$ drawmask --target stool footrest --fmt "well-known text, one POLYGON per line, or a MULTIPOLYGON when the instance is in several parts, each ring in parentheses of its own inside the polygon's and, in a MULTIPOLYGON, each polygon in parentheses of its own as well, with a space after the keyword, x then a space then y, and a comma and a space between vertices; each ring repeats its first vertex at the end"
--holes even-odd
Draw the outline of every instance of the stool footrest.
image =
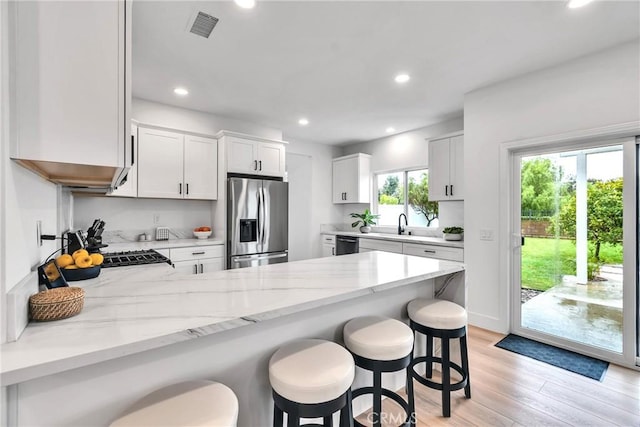
MULTIPOLYGON (((415 365, 422 363, 438 363, 442 365, 442 358, 438 357, 431 357, 422 356, 413 359, 410 365, 410 369, 412 377, 422 384, 433 389, 442 390, 443 388, 442 384, 430 380, 422 376, 422 375, 415 371, 415 365)), ((464 371, 461 366, 451 361, 449 366, 460 374, 462 378, 460 381, 450 384, 449 389, 452 391, 463 389, 468 384, 468 376, 464 371)))
MULTIPOLYGON (((400 395, 388 389, 383 388, 379 390, 380 394, 387 397, 391 399, 401 407, 407 416, 401 426, 410 426, 413 418, 413 415, 409 406, 409 403, 403 399, 400 395)), ((374 393, 374 387, 363 387, 357 389, 352 392, 353 399, 363 395, 372 394, 374 393)), ((360 423, 354 418, 354 426, 361 427, 369 427, 360 423)))

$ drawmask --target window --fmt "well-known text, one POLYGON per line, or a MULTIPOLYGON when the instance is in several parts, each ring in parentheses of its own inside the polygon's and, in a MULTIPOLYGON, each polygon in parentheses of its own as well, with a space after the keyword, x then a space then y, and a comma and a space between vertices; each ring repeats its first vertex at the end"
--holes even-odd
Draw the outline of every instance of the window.
POLYGON ((409 225, 413 227, 438 227, 438 202, 428 201, 428 169, 420 169, 377 174, 374 180, 376 185, 377 197, 375 209, 380 216, 377 225, 382 226, 397 226, 399 215, 403 213, 407 216, 409 225), (404 191, 408 186, 408 192, 404 191))

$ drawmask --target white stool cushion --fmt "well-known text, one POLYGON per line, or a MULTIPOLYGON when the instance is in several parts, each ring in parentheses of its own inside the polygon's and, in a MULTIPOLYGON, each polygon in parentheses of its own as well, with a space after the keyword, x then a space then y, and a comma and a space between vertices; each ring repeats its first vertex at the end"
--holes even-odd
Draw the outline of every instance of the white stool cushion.
POLYGON ((460 328, 466 326, 467 322, 467 313, 465 309, 457 304, 449 301, 434 299, 419 298, 412 301, 408 304, 408 312, 410 319, 417 323, 430 328, 436 329, 451 330, 460 328))
POLYGON ((305 404, 323 403, 338 398, 350 388, 354 379, 355 367, 353 358, 349 352, 341 346, 329 341, 314 339, 305 339, 291 342, 279 349, 271 358, 269 364, 269 375, 271 386, 280 396, 295 402, 305 404))
POLYGON ((175 384, 155 391, 144 397, 127 410, 124 415, 112 423, 110 427, 176 426, 187 426, 191 427, 204 426, 236 427, 238 412, 238 400, 232 390, 223 384, 203 380, 201 381, 191 381, 175 384))
POLYGON ((405 357, 411 353, 414 339, 412 330, 405 324, 398 320, 379 316, 366 316, 350 320, 344 327, 344 339, 346 347, 353 353, 362 357, 374 360, 386 361, 399 359, 405 357))

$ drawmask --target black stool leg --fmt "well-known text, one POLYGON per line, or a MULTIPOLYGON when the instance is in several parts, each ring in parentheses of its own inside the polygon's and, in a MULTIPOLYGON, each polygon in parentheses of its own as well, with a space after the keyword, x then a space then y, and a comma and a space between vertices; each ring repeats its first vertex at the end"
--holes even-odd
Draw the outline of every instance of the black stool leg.
POLYGON ((460 340, 461 355, 462 367, 463 370, 467 376, 467 383, 465 387, 465 398, 471 398, 470 375, 468 360, 467 339, 466 334, 459 338, 460 340))
POLYGON ((283 411, 274 404, 274 414, 273 427, 283 427, 283 411))
POLYGON ((430 335, 425 335, 426 339, 426 352, 427 362, 425 368, 425 378, 431 378, 433 369, 433 362, 430 360, 433 356, 433 342, 434 338, 430 335))
POLYGON ((382 407, 381 409, 382 396, 381 391, 382 387, 381 382, 381 377, 382 373, 379 371, 374 371, 373 374, 373 427, 381 427, 381 423, 382 407))
POLYGON ((287 427, 300 427, 300 419, 298 415, 298 414, 287 413, 287 427))
POLYGON ((411 373, 411 365, 409 365, 406 370, 406 388, 408 400, 409 412, 411 413, 407 414, 410 420, 410 425, 412 426, 416 425, 415 404, 414 392, 413 385, 413 377, 411 373))
POLYGON ((442 395, 443 417, 450 417, 450 393, 451 395, 450 386, 451 381, 450 378, 450 347, 449 339, 445 337, 441 339, 442 355, 442 395))
POLYGON ((340 414, 340 418, 339 427, 354 427, 353 421, 352 404, 352 392, 350 388, 347 392, 347 405, 341 409, 340 414))
POLYGON ((333 417, 331 416, 325 416, 323 419, 323 427, 333 427, 333 417))

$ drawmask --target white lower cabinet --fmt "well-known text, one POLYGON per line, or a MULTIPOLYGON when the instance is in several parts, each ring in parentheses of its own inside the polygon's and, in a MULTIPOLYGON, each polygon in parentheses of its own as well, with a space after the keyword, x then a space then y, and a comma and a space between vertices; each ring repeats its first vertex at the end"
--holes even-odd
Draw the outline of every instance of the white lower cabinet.
POLYGON ((464 249, 458 248, 434 245, 403 243, 403 253, 409 255, 419 256, 423 257, 462 262, 464 257, 463 256, 464 249))
POLYGON ((359 252, 377 251, 382 251, 403 254, 402 244, 401 242, 397 242, 374 239, 359 238, 359 252))
POLYGON ((334 256, 336 255, 335 250, 335 235, 332 235, 324 234, 321 236, 322 240, 322 257, 334 256))
POLYGON ((199 274, 217 271, 224 270, 224 245, 214 245, 212 246, 198 246, 178 248, 174 248, 170 249, 170 257, 176 271, 189 274, 199 274))
POLYGON ((404 254, 422 257, 462 262, 464 259, 464 252, 463 248, 424 244, 390 241, 377 239, 359 238, 359 252, 381 251, 404 254))

